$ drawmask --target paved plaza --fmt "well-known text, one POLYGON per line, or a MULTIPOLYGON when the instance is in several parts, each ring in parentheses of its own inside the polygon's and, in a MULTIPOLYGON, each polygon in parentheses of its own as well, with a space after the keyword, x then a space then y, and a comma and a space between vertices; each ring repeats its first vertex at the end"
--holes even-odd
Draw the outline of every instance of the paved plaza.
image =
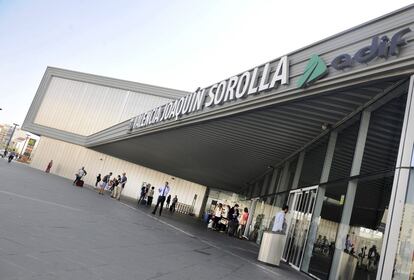
POLYGON ((40 171, 16 162, 9 164, 4 160, 0 160, 0 173, 2 177, 0 181, 0 279, 36 279, 40 280, 55 279, 164 279, 172 280, 195 279, 308 279, 284 264, 280 269, 256 262, 258 247, 253 243, 228 237, 223 234, 209 231, 197 220, 191 217, 167 214, 161 218, 153 217, 148 209, 142 208, 137 209, 133 203, 115 201, 107 196, 100 196, 90 188, 81 188, 73 187, 70 180, 40 171))

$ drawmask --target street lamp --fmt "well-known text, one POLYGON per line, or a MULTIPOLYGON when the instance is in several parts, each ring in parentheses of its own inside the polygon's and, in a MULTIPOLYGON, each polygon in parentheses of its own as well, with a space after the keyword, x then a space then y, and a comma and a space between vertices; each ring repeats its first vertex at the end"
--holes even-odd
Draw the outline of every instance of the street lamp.
POLYGON ((22 150, 20 154, 23 156, 24 156, 24 153, 26 145, 30 137, 30 136, 31 135, 26 133, 26 139, 22 148, 22 150))
POLYGON ((5 149, 5 155, 6 153, 8 148, 14 134, 16 127, 20 125, 17 125, 19 124, 13 123, 13 130, 7 143, 5 149))

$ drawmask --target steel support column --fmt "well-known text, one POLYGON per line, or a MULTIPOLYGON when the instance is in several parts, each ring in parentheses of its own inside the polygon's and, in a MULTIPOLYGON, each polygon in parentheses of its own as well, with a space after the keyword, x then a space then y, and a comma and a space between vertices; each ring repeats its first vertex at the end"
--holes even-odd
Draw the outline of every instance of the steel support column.
MULTIPOLYGON (((389 204, 383 243, 378 267, 377 280, 384 279, 391 279, 394 272, 398 274, 398 271, 394 271, 395 258, 396 258, 402 220, 404 215, 405 203, 408 185, 410 178, 410 171, 414 166, 413 152, 414 140, 414 74, 410 80, 406 106, 398 154, 391 196, 389 204)), ((408 275, 400 279, 409 279, 408 275)))
MULTIPOLYGON (((302 271, 308 272, 310 262, 312 255, 314 244, 316 240, 317 230, 318 232, 319 221, 325 196, 326 186, 319 186, 315 203, 314 210, 312 215, 307 244, 306 246, 302 264, 302 271)), ((325 156, 323 167, 320 180, 321 183, 324 183, 328 181, 333 159, 336 143, 338 133, 334 130, 330 135, 325 156)))
MULTIPOLYGON (((343 252, 346 236, 349 232, 349 225, 351 218, 357 187, 358 181, 356 180, 351 180, 348 184, 341 220, 340 224, 338 228, 335 246, 335 250, 330 273, 329 279, 333 280, 338 279, 339 275, 340 267, 341 255, 343 252)), ((369 125, 371 113, 370 111, 363 111, 360 123, 353 159, 350 176, 356 176, 360 174, 360 172, 365 145, 368 132, 369 125)))
POLYGON ((296 189, 299 185, 300 176, 302 171, 303 164, 305 155, 305 151, 301 151, 303 152, 300 152, 296 168, 294 178, 292 184, 291 189, 296 189))

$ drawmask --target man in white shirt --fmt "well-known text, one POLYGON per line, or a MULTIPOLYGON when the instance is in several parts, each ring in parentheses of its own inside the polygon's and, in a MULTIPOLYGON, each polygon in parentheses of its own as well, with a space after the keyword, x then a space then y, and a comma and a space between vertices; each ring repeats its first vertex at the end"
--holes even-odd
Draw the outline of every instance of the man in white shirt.
POLYGON ((87 175, 87 173, 84 167, 80 168, 82 169, 78 169, 80 170, 75 174, 76 178, 73 183, 73 185, 77 185, 75 184, 83 178, 83 177, 87 175))
POLYGON ((153 214, 155 215, 158 208, 160 205, 159 216, 161 216, 162 211, 166 197, 168 194, 170 190, 169 183, 167 182, 164 183, 166 184, 158 189, 159 193, 157 203, 152 213, 153 214))
POLYGON ((285 205, 282 209, 282 211, 278 212, 275 217, 275 220, 273 226, 272 231, 280 233, 285 234, 287 225, 285 216, 289 209, 287 205, 285 205))

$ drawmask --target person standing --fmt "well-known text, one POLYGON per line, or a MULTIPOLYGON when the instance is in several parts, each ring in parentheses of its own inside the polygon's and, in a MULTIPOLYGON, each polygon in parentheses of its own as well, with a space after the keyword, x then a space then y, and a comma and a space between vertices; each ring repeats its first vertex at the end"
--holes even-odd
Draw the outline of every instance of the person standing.
POLYGON ((87 175, 87 173, 84 167, 82 167, 82 168, 78 170, 78 171, 75 175, 76 177, 73 183, 73 185, 77 185, 75 184, 78 183, 83 177, 87 175))
POLYGON ((117 195, 119 191, 119 187, 120 175, 118 175, 118 177, 113 178, 112 183, 112 187, 111 196, 112 198, 116 198, 117 195))
POLYGON ((137 205, 140 205, 140 202, 144 200, 148 192, 148 187, 147 189, 146 183, 143 183, 141 189, 139 197, 137 203, 137 205))
POLYGON ((8 157, 8 163, 10 163, 14 158, 14 154, 15 153, 11 152, 8 157))
POLYGON ((229 225, 228 226, 228 235, 233 237, 238 227, 238 225, 239 209, 238 211, 239 205, 237 204, 235 204, 230 210, 228 214, 229 225))
POLYGON ((214 212, 213 227, 214 230, 218 230, 219 228, 219 222, 221 219, 222 214, 223 210, 223 208, 222 203, 219 203, 215 208, 214 212))
POLYGON ((51 160, 48 164, 46 170, 45 171, 46 173, 50 173, 50 171, 53 165, 53 160, 51 160))
POLYGON ((167 182, 166 181, 164 186, 159 188, 158 190, 159 194, 158 198, 157 203, 152 213, 153 214, 155 215, 158 208, 160 205, 159 216, 161 216, 162 211, 166 197, 168 194, 170 190, 169 183, 167 182))
POLYGON ((170 212, 174 213, 176 209, 176 206, 178 202, 178 198, 177 195, 175 195, 172 201, 172 203, 170 207, 170 212))
POLYGON ((345 240, 345 248, 344 250, 346 253, 350 253, 351 251, 352 245, 353 245, 351 241, 350 235, 348 233, 345 240))
POLYGON ((229 219, 228 220, 228 215, 230 211, 230 207, 229 205, 225 205, 223 208, 221 219, 219 223, 219 231, 221 232, 225 232, 227 230, 229 219))
POLYGON ((280 233, 285 234, 287 226, 286 219, 286 213, 287 213, 289 208, 288 207, 286 204, 284 207, 283 205, 282 211, 278 212, 275 217, 274 225, 273 226, 272 231, 280 233))
POLYGON ((107 190, 111 191, 111 196, 113 193, 115 185, 114 182, 116 181, 116 177, 114 177, 114 178, 110 180, 106 189, 107 190))
POLYGON ((248 220, 249 214, 248 209, 249 208, 245 207, 239 221, 239 225, 237 234, 238 238, 242 238, 242 237, 244 233, 245 229, 248 220))
POLYGON ((120 200, 120 197, 123 190, 127 181, 126 173, 124 173, 126 172, 122 173, 122 177, 120 176, 118 176, 119 185, 118 190, 118 192, 115 198, 118 200, 120 200))
POLYGON ((150 184, 148 184, 147 199, 147 206, 151 206, 152 205, 153 197, 155 192, 155 188, 153 186, 152 188, 150 184))
POLYGON ((104 176, 100 185, 99 194, 104 195, 104 191, 108 184, 110 180, 111 175, 112 177, 112 172, 108 173, 110 174, 104 176))
POLYGON ((167 199, 166 200, 166 208, 168 209, 170 205, 171 199, 171 195, 168 195, 167 199))
POLYGON ((379 255, 377 251, 376 245, 372 245, 368 252, 368 262, 367 269, 368 271, 372 271, 376 269, 377 267, 377 263, 379 259, 379 255))
POLYGON ((102 177, 101 179, 101 174, 98 174, 97 178, 96 176, 96 180, 95 187, 99 186, 98 185, 100 181, 101 183, 102 177))

